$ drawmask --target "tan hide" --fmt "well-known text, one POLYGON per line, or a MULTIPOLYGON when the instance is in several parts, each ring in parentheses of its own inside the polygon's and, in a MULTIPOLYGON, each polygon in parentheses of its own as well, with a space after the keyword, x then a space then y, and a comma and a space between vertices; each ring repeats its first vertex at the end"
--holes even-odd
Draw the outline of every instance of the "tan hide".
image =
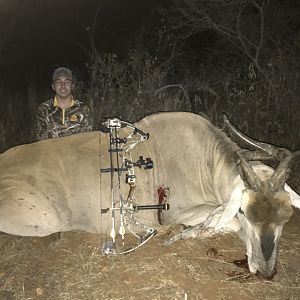
MULTIPOLYGON (((91 232, 108 233, 110 226, 110 212, 101 214, 101 210, 111 206, 110 173, 101 174, 99 169, 110 167, 108 152, 107 134, 91 132, 19 146, 11 149, 0 155, 0 231, 18 235, 41 236, 56 232, 78 229, 91 232)), ((190 113, 177 112, 179 113, 161 113, 148 116, 135 125, 150 134, 150 139, 138 145, 133 151, 133 162, 141 155, 152 158, 155 167, 150 170, 136 170, 137 179, 136 202, 140 204, 158 204, 158 189, 161 187, 170 191, 169 200, 171 208, 164 216, 164 223, 182 223, 194 225, 204 220, 212 209, 220 204, 229 200, 232 188, 231 183, 237 175, 232 157, 232 149, 238 148, 204 118, 190 113)), ((147 224, 157 224, 157 211, 147 211, 137 215, 138 220, 147 224)), ((128 189, 123 174, 121 181, 123 197, 127 197, 128 189)), ((130 129, 122 129, 120 134, 126 136, 130 129)))

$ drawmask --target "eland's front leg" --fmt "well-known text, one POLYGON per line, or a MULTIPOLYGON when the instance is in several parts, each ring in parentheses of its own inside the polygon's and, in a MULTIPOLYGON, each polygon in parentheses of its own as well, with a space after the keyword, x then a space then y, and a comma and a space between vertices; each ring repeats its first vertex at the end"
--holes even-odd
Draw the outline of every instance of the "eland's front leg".
MULTIPOLYGON (((210 211, 207 215, 205 220, 193 226, 190 226, 178 234, 175 235, 169 239, 163 244, 169 245, 176 241, 183 239, 196 238, 206 238, 211 237, 217 234, 224 233, 232 231, 237 232, 239 231, 240 227, 238 220, 234 217, 231 221, 227 222, 225 226, 220 229, 216 229, 216 225, 217 225, 224 210, 224 206, 220 206, 210 211)), ((199 206, 196 210, 200 208, 199 206)))

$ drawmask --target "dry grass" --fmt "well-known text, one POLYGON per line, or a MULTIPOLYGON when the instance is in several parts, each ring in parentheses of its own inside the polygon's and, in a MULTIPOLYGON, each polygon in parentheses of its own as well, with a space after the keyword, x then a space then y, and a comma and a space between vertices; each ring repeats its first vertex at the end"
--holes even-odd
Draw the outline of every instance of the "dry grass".
POLYGON ((0 299, 99 299, 223 299, 299 299, 300 279, 300 256, 299 252, 300 244, 300 237, 298 232, 300 217, 299 213, 293 216, 290 222, 286 225, 279 248, 279 260, 277 268, 278 273, 272 281, 262 280, 243 269, 236 267, 231 261, 243 258, 245 250, 241 242, 237 237, 229 235, 203 240, 194 240, 180 241, 170 246, 163 246, 162 243, 168 234, 169 228, 161 228, 158 235, 144 246, 133 253, 125 256, 102 257, 100 249, 101 245, 100 236, 80 232, 66 233, 60 240, 52 241, 51 237, 45 238, 18 237, 2 234, 0 236, 1 265, 0 278, 0 299), (207 256, 211 247, 218 251, 212 251, 212 256, 207 256))

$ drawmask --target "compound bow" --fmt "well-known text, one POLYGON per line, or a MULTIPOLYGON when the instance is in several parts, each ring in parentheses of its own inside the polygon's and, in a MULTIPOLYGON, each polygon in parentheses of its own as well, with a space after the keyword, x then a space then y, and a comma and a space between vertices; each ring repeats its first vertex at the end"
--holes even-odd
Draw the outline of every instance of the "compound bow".
MULTIPOLYGON (((135 167, 149 169, 153 169, 153 162, 150 157, 145 159, 141 155, 136 162, 132 162, 131 151, 138 143, 148 140, 149 134, 136 127, 132 124, 115 118, 106 118, 101 125, 101 131, 109 134, 109 144, 110 168, 101 169, 102 173, 111 173, 111 215, 112 221, 110 234, 111 240, 107 240, 102 246, 102 255, 123 254, 131 252, 143 245, 148 241, 156 234, 156 230, 150 226, 140 223, 135 219, 134 215, 138 210, 159 209, 165 210, 169 209, 169 204, 148 205, 137 205, 134 201, 134 194, 136 186, 136 178, 134 170, 135 167), (138 239, 138 243, 126 249, 125 246, 125 239, 126 229, 138 239), (129 192, 126 201, 121 192, 121 173, 126 171, 126 177, 125 181, 129 186, 129 192), (120 252, 116 246, 116 239, 117 235, 116 228, 116 224, 117 212, 119 212, 120 224, 118 232, 122 240, 122 248, 120 252), (119 130, 125 127, 133 131, 125 138, 119 138, 119 130), (116 201, 114 178, 114 173, 117 173, 117 180, 119 201, 116 201), (143 235, 137 234, 135 230, 137 227, 145 232, 143 235), (122 165, 119 161, 122 160, 122 165)), ((109 211, 105 208, 104 212, 109 211)))

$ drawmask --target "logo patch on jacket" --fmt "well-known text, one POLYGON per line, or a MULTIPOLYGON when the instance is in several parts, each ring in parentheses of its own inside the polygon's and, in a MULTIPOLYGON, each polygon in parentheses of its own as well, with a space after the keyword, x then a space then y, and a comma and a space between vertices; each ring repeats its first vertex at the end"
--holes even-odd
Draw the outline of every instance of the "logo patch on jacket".
POLYGON ((76 114, 70 116, 70 121, 73 122, 77 122, 78 120, 78 118, 76 114))

